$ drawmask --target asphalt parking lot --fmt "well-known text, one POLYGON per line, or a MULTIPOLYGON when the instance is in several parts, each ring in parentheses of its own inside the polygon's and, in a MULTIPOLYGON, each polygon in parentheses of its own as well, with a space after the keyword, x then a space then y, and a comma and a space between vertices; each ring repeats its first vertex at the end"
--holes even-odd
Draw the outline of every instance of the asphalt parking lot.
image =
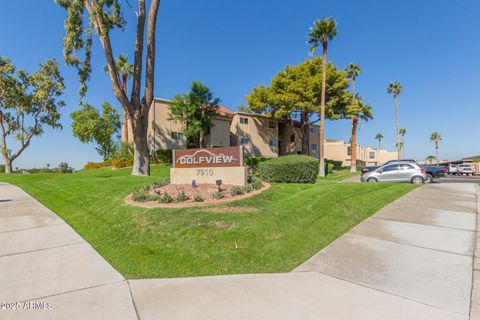
POLYGON ((460 176, 452 175, 448 175, 450 176, 443 177, 439 179, 436 179, 437 182, 444 183, 479 183, 480 185, 480 175, 472 176, 464 176, 458 175, 460 176))

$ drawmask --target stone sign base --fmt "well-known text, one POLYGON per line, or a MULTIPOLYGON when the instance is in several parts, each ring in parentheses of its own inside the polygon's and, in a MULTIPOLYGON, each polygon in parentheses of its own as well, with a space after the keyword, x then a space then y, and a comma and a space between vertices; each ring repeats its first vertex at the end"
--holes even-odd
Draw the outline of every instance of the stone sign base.
POLYGON ((170 184, 191 184, 193 179, 198 184, 206 183, 211 184, 215 184, 218 179, 222 180, 222 184, 243 186, 247 184, 247 167, 242 166, 240 167, 209 167, 187 168, 170 168, 170 184))

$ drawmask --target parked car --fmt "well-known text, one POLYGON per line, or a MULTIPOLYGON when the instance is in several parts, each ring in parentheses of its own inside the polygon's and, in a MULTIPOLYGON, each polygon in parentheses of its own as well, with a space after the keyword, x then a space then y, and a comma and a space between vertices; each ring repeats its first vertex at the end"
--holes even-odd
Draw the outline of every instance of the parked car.
POLYGON ((470 165, 466 164, 460 164, 457 166, 458 170, 458 174, 463 175, 468 175, 466 176, 473 175, 471 176, 475 175, 475 171, 474 170, 470 165))
POLYGON ((408 182, 418 184, 423 183, 427 180, 429 175, 425 172, 427 171, 415 162, 407 161, 395 161, 394 163, 386 164, 372 171, 365 173, 361 175, 361 182, 408 182))
POLYGON ((450 164, 448 165, 448 169, 447 173, 450 175, 457 175, 458 173, 458 165, 456 164, 450 164))
POLYGON ((445 166, 423 166, 423 167, 428 175, 427 180, 424 182, 429 183, 430 183, 434 181, 434 179, 437 179, 445 176, 448 170, 449 169, 445 166))
MULTIPOLYGON (((419 164, 414 160, 412 159, 402 159, 400 160, 392 160, 385 162, 387 163, 382 164, 382 166, 389 164, 398 163, 399 161, 404 162, 411 162, 419 164)), ((381 166, 369 166, 361 168, 362 174, 365 173, 376 170, 376 169, 380 167, 381 166)))
POLYGON ((380 167, 378 166, 366 166, 368 167, 363 167, 361 170, 362 174, 375 170, 380 167))

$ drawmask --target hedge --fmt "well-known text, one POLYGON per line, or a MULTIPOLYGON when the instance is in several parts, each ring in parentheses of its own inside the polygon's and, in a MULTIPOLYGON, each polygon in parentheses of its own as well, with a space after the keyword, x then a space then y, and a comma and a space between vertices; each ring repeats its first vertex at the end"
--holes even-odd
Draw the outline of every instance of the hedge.
POLYGON ((269 182, 284 183, 315 183, 319 172, 319 159, 310 156, 302 155, 287 155, 265 161, 259 164, 259 171, 261 178, 269 182))
POLYGON ((172 150, 166 149, 157 149, 156 151, 158 158, 159 162, 162 163, 171 164, 172 162, 172 150))

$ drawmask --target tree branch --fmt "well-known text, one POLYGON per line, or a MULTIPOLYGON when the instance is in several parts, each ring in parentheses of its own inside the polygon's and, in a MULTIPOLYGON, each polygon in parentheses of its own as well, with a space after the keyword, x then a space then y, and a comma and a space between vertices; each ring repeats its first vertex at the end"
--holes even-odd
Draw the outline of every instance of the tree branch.
POLYGON ((104 27, 103 14, 103 10, 98 4, 95 0, 85 0, 85 6, 90 16, 93 20, 94 26, 98 33, 100 41, 104 50, 107 61, 107 63, 109 74, 112 84, 113 93, 125 109, 129 110, 130 106, 130 103, 125 93, 123 92, 115 62, 113 52, 111 45, 110 38, 108 33, 104 27))
MULTIPOLYGON (((140 104, 141 73, 142 71, 143 47, 144 40, 145 18, 145 0, 138 0, 139 8, 138 16, 137 20, 136 41, 135 45, 134 62, 133 82, 132 85, 131 101, 133 105, 133 108, 137 108, 140 104)), ((131 118, 132 120, 134 117, 134 110, 129 110, 131 118)))
POLYGON ((148 114, 149 109, 153 101, 154 81, 155 54, 155 48, 156 50, 155 41, 156 23, 157 19, 160 0, 152 0, 150 7, 148 16, 147 37, 147 46, 146 69, 145 80, 146 82, 144 98, 145 100, 145 113, 148 114))

